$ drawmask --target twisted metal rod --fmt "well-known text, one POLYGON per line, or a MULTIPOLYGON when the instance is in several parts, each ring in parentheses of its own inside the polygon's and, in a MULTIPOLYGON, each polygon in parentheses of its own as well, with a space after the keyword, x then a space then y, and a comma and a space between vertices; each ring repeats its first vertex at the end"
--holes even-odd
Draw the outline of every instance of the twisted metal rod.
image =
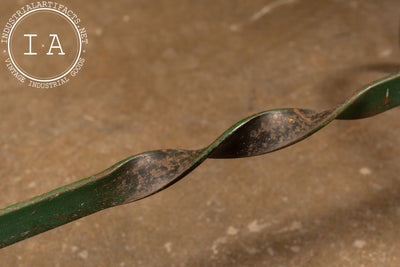
POLYGON ((343 104, 335 108, 320 112, 304 109, 290 108, 270 110, 247 117, 232 126, 210 145, 202 149, 196 150, 178 150, 174 149, 150 151, 122 160, 111 167, 100 173, 25 201, 0 210, 0 248, 4 247, 80 218, 107 208, 136 201, 161 191, 184 177, 200 164, 207 158, 236 158, 253 156, 268 153, 294 144, 308 137, 322 128, 335 119, 358 119, 372 116, 400 105, 400 72, 372 83, 351 97, 343 104))

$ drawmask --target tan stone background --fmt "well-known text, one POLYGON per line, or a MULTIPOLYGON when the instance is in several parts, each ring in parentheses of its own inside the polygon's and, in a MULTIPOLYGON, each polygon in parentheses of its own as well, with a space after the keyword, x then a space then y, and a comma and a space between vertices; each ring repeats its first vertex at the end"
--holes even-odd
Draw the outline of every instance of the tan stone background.
MULTIPOLYGON (((65 86, 49 90, 34 89, 21 84, 6 70, 3 53, 0 69, 0 206, 4 207, 98 172, 129 155, 160 148, 199 148, 208 144, 232 124, 250 114, 271 108, 292 107, 322 109, 336 106, 368 82, 399 70, 398 30, 400 18, 400 1, 396 0, 318 0, 187 1, 183 0, 167 1, 74 1, 62 1, 79 14, 89 33, 87 61, 79 76, 65 86)), ((0 250, 0 266, 400 266, 400 243, 399 110, 395 109, 375 117, 357 121, 336 121, 307 140, 281 151, 253 158, 226 160, 208 160, 183 180, 161 193, 135 203, 106 210, 0 250)), ((1 26, 22 5, 24 1, 2 0, 0 11, 1 26)))

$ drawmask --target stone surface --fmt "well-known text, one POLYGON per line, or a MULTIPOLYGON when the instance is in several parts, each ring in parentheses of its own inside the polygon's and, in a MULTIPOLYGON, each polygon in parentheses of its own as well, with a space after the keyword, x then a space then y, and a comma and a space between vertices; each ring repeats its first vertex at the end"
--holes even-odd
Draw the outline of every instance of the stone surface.
MULTIPOLYGON (((0 67, 0 205, 4 207, 93 174, 131 155, 158 148, 199 148, 208 144, 234 123, 250 114, 272 108, 291 107, 322 109, 336 106, 368 82, 399 70, 398 30, 400 2, 396 0, 256 1, 71 1, 66 4, 79 13, 88 29, 89 43, 86 64, 79 76, 64 86, 48 90, 30 88, 17 82, 2 63, 0 67)), ((168 189, 141 201, 103 211, 0 250, 1 266, 400 266, 400 191, 398 146, 400 142, 398 108, 372 118, 355 121, 336 121, 310 138, 284 150, 253 158, 226 160, 208 160, 186 178, 168 189)), ((25 1, 3 0, 0 12, 0 25, 25 1)))

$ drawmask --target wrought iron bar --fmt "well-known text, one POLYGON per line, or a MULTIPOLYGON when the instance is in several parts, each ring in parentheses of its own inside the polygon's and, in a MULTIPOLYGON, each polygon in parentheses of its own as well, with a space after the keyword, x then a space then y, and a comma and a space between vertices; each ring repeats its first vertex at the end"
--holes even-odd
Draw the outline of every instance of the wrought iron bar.
POLYGON ((373 83, 351 97, 343 104, 335 108, 319 112, 311 110, 295 108, 276 109, 255 114, 240 121, 232 126, 210 145, 202 149, 194 150, 177 150, 173 149, 150 151, 130 157, 117 163, 111 167, 100 173, 25 201, 0 210, 0 248, 4 247, 75 220, 104 209, 136 201, 156 193, 175 183, 187 175, 207 158, 236 158, 253 156, 268 153, 294 144, 310 136, 335 119, 357 119, 369 117, 388 110, 400 104, 400 72, 373 83))

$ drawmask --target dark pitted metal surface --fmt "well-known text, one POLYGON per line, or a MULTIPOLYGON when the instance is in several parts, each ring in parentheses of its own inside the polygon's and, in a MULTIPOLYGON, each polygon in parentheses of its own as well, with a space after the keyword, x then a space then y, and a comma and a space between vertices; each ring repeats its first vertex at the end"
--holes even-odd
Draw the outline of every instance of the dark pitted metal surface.
MULTIPOLYGON (((240 118, 257 111, 282 107, 302 107, 322 110, 340 103, 366 83, 398 70, 397 30, 399 3, 391 1, 253 1, 249 3, 209 2, 88 2, 68 1, 84 17, 91 39, 87 64, 78 77, 65 86, 48 90, 32 89, 18 84, 4 66, 1 72, 0 109, 2 114, 0 144, 1 169, 0 203, 3 207, 90 175, 130 155, 163 147, 192 148, 203 146, 240 118)), ((394 110, 366 120, 342 121, 297 145, 269 155, 249 159, 209 160, 187 178, 168 189, 142 201, 104 211, 1 250, 0 261, 5 265, 84 266, 247 266, 251 265, 312 266, 398 266, 400 192, 398 179, 397 130, 399 124, 394 110)), ((2 3, 1 18, 7 18, 17 7, 14 0, 2 3)))

